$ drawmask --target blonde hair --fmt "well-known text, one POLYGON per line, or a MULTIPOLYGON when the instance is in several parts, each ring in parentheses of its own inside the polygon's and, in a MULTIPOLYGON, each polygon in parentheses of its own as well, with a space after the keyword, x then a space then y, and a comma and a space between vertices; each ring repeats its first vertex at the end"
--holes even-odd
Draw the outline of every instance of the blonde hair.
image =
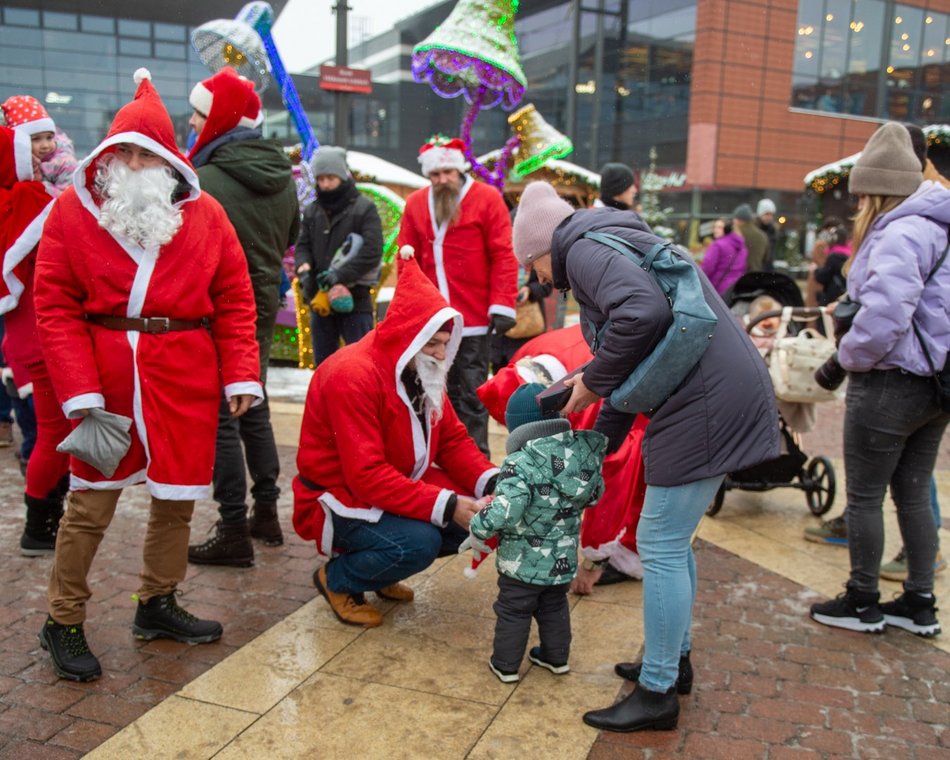
POLYGON ((763 312, 767 311, 776 310, 782 308, 782 304, 770 296, 764 295, 758 297, 751 302, 748 310, 749 318, 753 319, 763 312))
POLYGON ((842 272, 847 275, 854 260, 859 254, 863 243, 872 225, 878 217, 889 212, 901 204, 909 196, 892 196, 868 195, 866 203, 858 211, 853 218, 854 226, 852 240, 852 247, 853 253, 842 268, 842 272))

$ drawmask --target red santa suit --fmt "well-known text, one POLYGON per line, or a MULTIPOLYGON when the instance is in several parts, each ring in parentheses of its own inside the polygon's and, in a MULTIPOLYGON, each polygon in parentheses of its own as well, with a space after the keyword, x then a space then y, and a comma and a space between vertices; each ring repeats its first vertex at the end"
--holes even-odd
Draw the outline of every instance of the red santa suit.
POLYGON ((463 336, 483 335, 488 332, 491 314, 499 314, 515 318, 518 264, 513 254, 509 213, 500 192, 463 174, 459 218, 451 223, 437 224, 431 187, 421 188, 407 198, 397 244, 412 246, 421 269, 438 288, 443 298, 461 313, 464 323, 463 336))
POLYGON ((116 489, 144 481, 155 498, 186 501, 208 496, 212 472, 221 383, 228 397, 246 393, 263 399, 255 330, 255 305, 245 257, 232 227, 218 201, 200 192, 195 171, 177 149, 171 119, 148 79, 141 81, 134 100, 118 112, 105 140, 78 166, 73 185, 57 199, 46 223, 36 265, 35 298, 40 335, 56 394, 67 417, 76 417, 79 410, 97 407, 133 418, 132 446, 109 480, 90 465, 73 458, 71 489, 116 489), (140 146, 163 158, 182 178, 188 189, 174 204, 182 211, 182 224, 171 241, 160 247, 144 248, 132 240, 116 237, 99 225, 100 201, 93 184, 98 160, 124 142, 140 146), (195 321, 208 318, 211 327, 159 333, 116 330, 87 321, 87 315, 195 321))
MULTIPOLYGON (((594 561, 608 559, 615 568, 632 577, 642 578, 643 572, 636 545, 636 532, 646 487, 640 450, 648 419, 640 414, 621 447, 605 459, 603 467, 604 493, 596 507, 585 511, 581 534, 581 547, 584 556, 594 561)), ((545 333, 527 342, 514 355, 510 364, 498 372, 478 389, 478 394, 492 417, 502 424, 508 400, 516 388, 530 381, 548 385, 593 358, 578 325, 545 333)), ((568 417, 574 429, 593 429, 602 401, 568 417)))
POLYGON ((445 507, 452 493, 481 495, 498 468, 482 455, 457 417, 445 395, 440 419, 428 406, 424 425, 417 416, 402 376, 407 364, 445 323, 451 320, 451 338, 446 348, 446 360, 451 366, 461 339, 461 319, 424 276, 415 261, 409 260, 402 268, 393 299, 383 322, 358 342, 342 348, 317 368, 309 387, 303 416, 297 462, 299 475, 294 479, 294 528, 303 539, 316 541, 318 554, 329 557, 333 555, 332 512, 345 517, 377 522, 384 511, 445 527, 445 507))

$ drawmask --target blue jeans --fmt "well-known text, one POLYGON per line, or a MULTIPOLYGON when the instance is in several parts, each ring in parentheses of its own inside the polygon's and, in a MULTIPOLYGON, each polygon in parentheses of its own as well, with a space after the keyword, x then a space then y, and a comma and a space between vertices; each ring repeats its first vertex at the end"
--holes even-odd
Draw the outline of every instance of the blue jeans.
MULTIPOLYGON (((13 409, 17 424, 21 431, 22 441, 20 452, 20 459, 24 462, 28 461, 35 445, 37 436, 37 426, 33 403, 33 398, 32 394, 25 399, 18 398, 10 399, 13 409)), ((0 388, 0 393, 4 392, 0 388)))
POLYGON ((679 657, 689 652, 691 647, 690 633, 692 609, 696 591, 696 569, 691 538, 707 508, 723 481, 724 475, 672 487, 647 486, 643 507, 637 530, 637 546, 643 566, 644 642, 643 664, 639 681, 649 691, 666 692, 677 681, 679 657))
POLYGON ((865 592, 877 592, 884 542, 883 503, 888 486, 896 507, 898 521, 907 557, 908 577, 904 584, 905 590, 926 593, 933 591, 933 574, 938 541, 931 485, 939 447, 950 417, 937 406, 932 378, 918 376, 894 369, 849 374, 844 425, 844 454, 848 503, 847 510, 848 545, 851 567, 848 587, 865 592))
POLYGON ((448 527, 441 529, 429 522, 384 513, 376 523, 332 515, 334 535, 333 546, 343 551, 341 555, 333 559, 327 566, 327 580, 330 591, 352 594, 378 590, 403 580, 427 568, 437 557, 455 553, 468 533, 451 522, 448 527))

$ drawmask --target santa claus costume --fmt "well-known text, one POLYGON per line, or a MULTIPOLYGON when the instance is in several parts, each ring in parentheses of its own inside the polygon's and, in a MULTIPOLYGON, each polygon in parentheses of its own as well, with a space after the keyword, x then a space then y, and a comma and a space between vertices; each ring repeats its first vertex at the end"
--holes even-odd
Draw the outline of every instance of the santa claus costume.
MULTIPOLYGON (((49 618, 42 635, 52 650, 85 618, 85 604, 91 593, 85 578, 123 487, 144 482, 153 500, 146 534, 135 633, 143 638, 164 636, 198 644, 221 636, 217 622, 193 638, 142 624, 157 603, 175 616, 174 590, 185 575, 189 524, 195 499, 208 496, 212 473, 217 415, 222 382, 225 394, 263 397, 254 329, 254 300, 244 254, 220 204, 200 192, 195 171, 177 149, 171 120, 146 71, 138 70, 136 98, 118 112, 104 141, 80 164, 73 186, 56 200, 47 220, 36 263, 35 298, 39 332, 54 387, 66 417, 77 418, 90 408, 101 408, 133 419, 131 446, 110 478, 90 464, 72 457, 69 502, 59 530, 49 589, 49 618), (172 203, 180 215, 180 226, 166 244, 144 245, 108 230, 95 180, 98 163, 110 153, 130 154, 130 145, 149 152, 176 172, 180 181, 172 203)), ((77 677, 60 663, 54 650, 54 664, 62 677, 77 677)), ((90 667, 78 675, 95 677, 90 667)))
POLYGON ((3 188, 0 192, 0 258, 2 262, 2 280, 0 284, 0 314, 4 314, 5 330, 2 350, 19 396, 24 403, 32 400, 37 429, 36 440, 28 460, 25 491, 26 521, 20 541, 23 556, 49 555, 53 552, 57 527, 62 514, 68 474, 68 457, 56 451, 56 447, 70 432, 70 425, 56 402, 37 333, 33 294, 33 283, 37 246, 53 200, 42 183, 33 179, 29 131, 3 129, 0 139, 0 160, 5 165, 13 158, 17 165, 19 181, 8 186, 6 169, 1 170, 3 188), (20 151, 13 146, 21 143, 20 151))
POLYGON ((327 570, 331 588, 348 593, 377 590, 395 581, 390 579, 356 588, 351 585, 358 573, 350 569, 355 553, 336 551, 333 516, 376 524, 387 513, 436 527, 432 539, 406 557, 420 567, 405 573, 404 578, 429 564, 439 552, 438 531, 447 527, 451 505, 459 494, 482 496, 499 470, 479 452, 446 398, 442 402, 441 417, 429 403, 417 408, 412 402, 414 395, 407 383, 407 366, 438 331, 451 329, 445 360, 450 366, 461 340, 461 320, 410 258, 402 267, 393 299, 384 320, 363 339, 336 352, 316 370, 309 388, 302 422, 297 464, 299 473, 292 484, 295 496, 294 527, 302 539, 315 541, 318 554, 325 559, 336 557, 327 570))
POLYGON ((444 299, 462 314, 464 340, 450 380, 449 394, 456 411, 483 452, 488 454, 487 433, 487 415, 475 395, 475 389, 487 379, 489 354, 488 334, 493 323, 503 317, 506 327, 497 331, 503 333, 514 326, 518 265, 513 253, 509 211, 499 191, 466 175, 465 144, 460 140, 434 138, 420 148, 419 161, 424 175, 447 169, 457 169, 462 179, 457 219, 437 221, 435 196, 432 186, 416 190, 407 198, 397 243, 413 246, 420 268, 436 286, 444 299))
MULTIPOLYGON (((640 415, 620 448, 605 458, 603 466, 604 493, 595 509, 584 512, 580 542, 587 570, 608 563, 615 572, 605 569, 612 581, 628 578, 642 578, 643 570, 637 550, 636 533, 646 488, 640 445, 649 419, 640 415)), ((549 332, 530 340, 513 356, 512 361, 478 389, 479 396, 495 420, 504 425, 507 401, 517 388, 526 383, 535 381, 547 386, 593 358, 578 325, 549 332)), ((581 412, 567 415, 574 429, 592 429, 602 404, 598 402, 581 412)))

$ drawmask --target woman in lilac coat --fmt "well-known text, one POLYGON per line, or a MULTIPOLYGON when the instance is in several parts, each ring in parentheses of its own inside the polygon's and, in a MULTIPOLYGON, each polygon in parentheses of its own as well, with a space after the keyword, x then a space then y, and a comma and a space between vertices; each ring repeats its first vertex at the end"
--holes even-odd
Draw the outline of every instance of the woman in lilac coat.
MULTIPOLYGON (((946 258, 950 220, 950 192, 936 182, 924 181, 906 128, 892 121, 873 134, 850 174, 849 190, 860 199, 854 226, 854 255, 845 267, 848 296, 860 305, 850 330, 840 340, 838 362, 849 374, 844 425, 844 456, 846 473, 848 545, 851 569, 845 592, 833 600, 811 606, 811 617, 820 623, 856 631, 881 632, 887 624, 927 637, 940 633, 933 591, 937 535, 931 504, 930 484, 941 440, 950 418, 939 402, 930 364, 940 370, 950 351, 950 259, 946 258), (888 486, 894 501, 909 566, 903 594, 896 600, 879 604, 878 576, 884 547, 883 500, 888 486)), ((818 382, 828 365, 815 374, 818 382)))
POLYGON ((742 236, 732 230, 731 224, 719 218, 714 224, 714 240, 708 248, 702 261, 701 268, 720 295, 726 293, 739 278, 745 273, 748 255, 748 251, 742 236))

